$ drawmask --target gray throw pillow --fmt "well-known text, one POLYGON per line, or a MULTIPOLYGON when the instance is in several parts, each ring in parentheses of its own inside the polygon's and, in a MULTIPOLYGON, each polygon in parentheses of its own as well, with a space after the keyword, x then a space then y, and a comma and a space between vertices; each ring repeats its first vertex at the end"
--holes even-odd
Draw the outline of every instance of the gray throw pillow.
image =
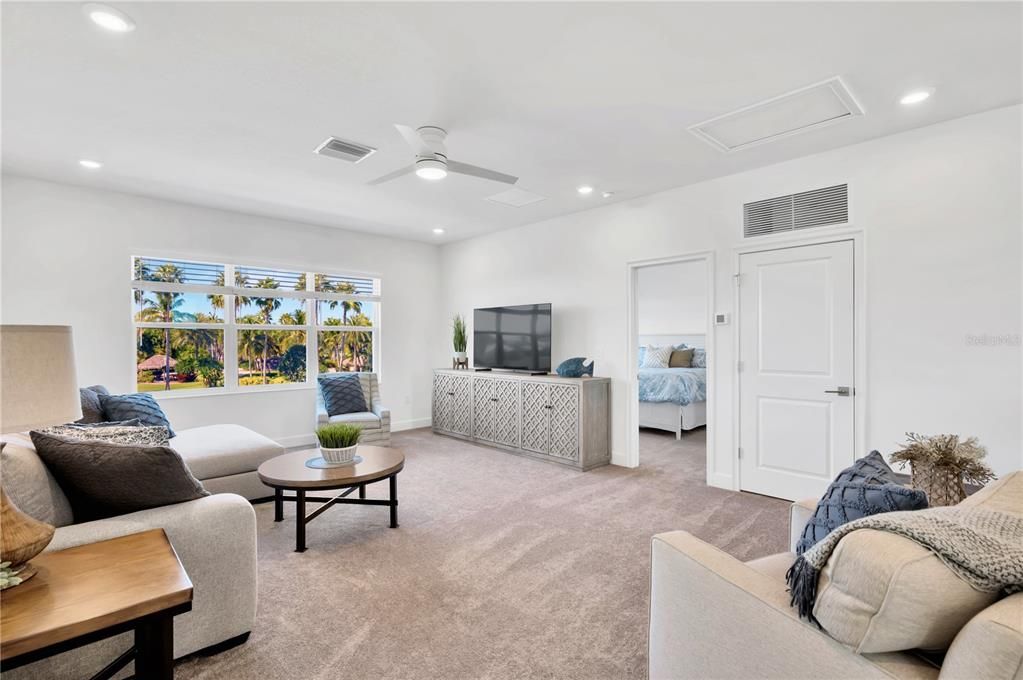
POLYGON ((82 412, 82 418, 75 423, 84 424, 99 423, 105 420, 102 407, 99 399, 100 395, 109 395, 109 391, 103 385, 94 385, 88 387, 80 388, 80 396, 82 412))
POLYGON ((839 526, 859 518, 885 512, 925 509, 928 505, 926 494, 922 491, 904 487, 878 451, 872 451, 869 455, 856 461, 853 465, 839 473, 818 504, 813 515, 804 528, 796 549, 797 554, 801 555, 839 526))
POLYGON ((325 407, 329 416, 368 411, 358 373, 333 373, 319 376, 318 381, 325 407))
POLYGON ((167 418, 157 402, 151 395, 142 393, 115 395, 100 395, 99 399, 102 406, 105 420, 110 421, 120 421, 132 419, 138 419, 142 425, 161 425, 166 427, 170 436, 174 438, 175 434, 167 418))
POLYGON ((79 440, 32 432, 31 437, 37 453, 68 497, 76 523, 116 516, 151 508, 184 502, 210 495, 188 469, 180 455, 166 446, 142 446, 79 440))

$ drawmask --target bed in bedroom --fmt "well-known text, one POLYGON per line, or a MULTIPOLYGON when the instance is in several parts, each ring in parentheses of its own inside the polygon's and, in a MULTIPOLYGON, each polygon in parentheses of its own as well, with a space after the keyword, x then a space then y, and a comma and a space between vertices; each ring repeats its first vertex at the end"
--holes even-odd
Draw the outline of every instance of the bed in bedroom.
POLYGON ((682 432, 706 425, 706 399, 707 393, 705 359, 705 335, 674 335, 670 336, 640 336, 640 347, 661 346, 686 347, 699 349, 703 355, 696 366, 666 367, 642 367, 638 369, 639 397, 639 426, 674 432, 678 440, 682 432))

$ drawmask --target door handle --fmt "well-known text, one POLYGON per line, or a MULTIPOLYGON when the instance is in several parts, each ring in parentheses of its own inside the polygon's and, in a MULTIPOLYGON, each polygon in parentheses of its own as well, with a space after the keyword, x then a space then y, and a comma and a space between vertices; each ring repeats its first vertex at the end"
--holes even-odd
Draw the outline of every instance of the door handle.
POLYGON ((839 386, 834 390, 824 390, 824 393, 835 394, 842 396, 850 396, 852 393, 852 389, 847 386, 839 386))

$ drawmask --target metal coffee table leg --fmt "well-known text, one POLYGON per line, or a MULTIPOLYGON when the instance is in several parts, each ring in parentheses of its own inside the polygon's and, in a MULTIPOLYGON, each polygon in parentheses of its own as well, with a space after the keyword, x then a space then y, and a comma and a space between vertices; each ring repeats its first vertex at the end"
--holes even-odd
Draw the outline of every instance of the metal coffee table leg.
POLYGON ((397 474, 389 476, 389 488, 390 510, 390 528, 398 528, 397 513, 397 507, 398 503, 397 496, 397 474))
POLYGON ((297 489, 296 494, 296 552, 304 552, 306 549, 306 493, 304 489, 297 489))

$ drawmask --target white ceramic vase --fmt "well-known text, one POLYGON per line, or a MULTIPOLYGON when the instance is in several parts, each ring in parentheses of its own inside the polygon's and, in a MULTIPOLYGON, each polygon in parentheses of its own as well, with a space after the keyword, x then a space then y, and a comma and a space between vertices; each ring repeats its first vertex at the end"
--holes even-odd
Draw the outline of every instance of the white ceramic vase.
POLYGON ((460 361, 466 360, 467 356, 467 352, 454 352, 453 354, 454 358, 460 361))
POLYGON ((353 462, 358 448, 358 444, 349 447, 339 448, 328 448, 320 446, 319 448, 321 455, 326 462, 332 464, 344 464, 353 462))

